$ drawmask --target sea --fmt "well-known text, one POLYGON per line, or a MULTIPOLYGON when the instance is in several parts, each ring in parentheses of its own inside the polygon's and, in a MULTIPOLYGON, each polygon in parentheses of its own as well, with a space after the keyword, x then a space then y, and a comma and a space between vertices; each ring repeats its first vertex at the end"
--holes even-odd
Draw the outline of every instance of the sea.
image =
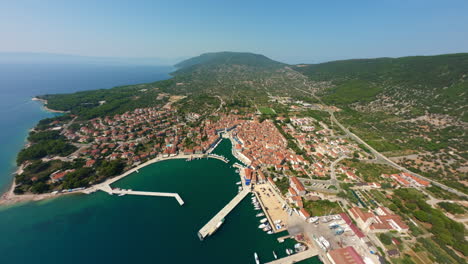
MULTIPOLYGON (((231 153, 232 146, 230 140, 223 140, 214 151, 228 158, 231 162, 227 163, 214 159, 186 160, 169 160, 149 165, 113 184, 114 187, 145 191, 178 192, 185 203, 182 207, 171 197, 119 196, 98 192, 89 195, 81 194, 63 196, 47 200, 0 207, 0 263, 101 263, 255 263, 253 253, 257 253, 262 263, 274 260, 273 251, 280 257, 286 256, 285 249, 292 248, 295 242, 288 238, 282 244, 276 239, 288 233, 269 235, 258 228, 259 220, 249 198, 244 199, 226 218, 224 224, 211 236, 202 241, 197 237, 197 231, 238 193, 236 182, 240 177, 232 166, 236 160, 231 153)), ((44 110, 40 103, 31 100, 33 96, 49 93, 66 93, 91 89, 110 88, 114 86, 149 82, 168 78, 173 67, 157 66, 64 65, 4 65, 0 64, 0 186, 4 192, 11 182, 15 168, 16 153, 24 146, 28 131, 41 119, 56 115, 44 110)), ((299 263, 321 263, 316 257, 299 263)))

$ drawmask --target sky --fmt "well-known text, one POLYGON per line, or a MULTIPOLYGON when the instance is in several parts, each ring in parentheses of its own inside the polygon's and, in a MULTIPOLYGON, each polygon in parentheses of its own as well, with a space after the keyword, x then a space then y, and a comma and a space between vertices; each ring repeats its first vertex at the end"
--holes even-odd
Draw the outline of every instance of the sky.
POLYGON ((151 0, 147 1, 101 0, 59 0, 55 1, 41 0, 0 1, 0 52, 31 52, 68 54, 85 56, 183 58, 195 56, 205 52, 228 51, 242 51, 258 53, 286 63, 313 63, 338 59, 388 57, 468 52, 468 0, 342 0, 300 0, 288 1, 238 0, 234 1, 212 0, 151 0))

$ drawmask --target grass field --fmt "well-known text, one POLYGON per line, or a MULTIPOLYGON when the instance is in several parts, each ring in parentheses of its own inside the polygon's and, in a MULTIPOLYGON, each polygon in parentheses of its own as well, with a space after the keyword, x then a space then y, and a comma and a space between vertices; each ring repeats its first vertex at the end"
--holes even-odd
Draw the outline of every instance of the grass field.
POLYGON ((272 108, 266 107, 259 107, 259 111, 263 114, 268 115, 275 115, 276 113, 272 108))

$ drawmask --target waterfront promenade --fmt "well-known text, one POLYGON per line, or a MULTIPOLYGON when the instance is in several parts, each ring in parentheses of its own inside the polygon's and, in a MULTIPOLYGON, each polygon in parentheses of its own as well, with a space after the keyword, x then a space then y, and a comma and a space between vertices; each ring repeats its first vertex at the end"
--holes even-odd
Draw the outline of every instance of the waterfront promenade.
POLYGON ((245 188, 240 192, 223 208, 204 226, 198 231, 198 236, 199 234, 200 239, 203 239, 210 235, 215 231, 216 227, 218 224, 220 222, 245 198, 250 191, 248 188, 245 188))

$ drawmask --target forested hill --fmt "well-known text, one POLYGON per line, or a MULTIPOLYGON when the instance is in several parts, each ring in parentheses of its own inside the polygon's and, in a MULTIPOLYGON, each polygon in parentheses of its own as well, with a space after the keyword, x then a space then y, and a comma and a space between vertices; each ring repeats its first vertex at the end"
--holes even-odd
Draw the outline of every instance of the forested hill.
POLYGON ((181 62, 174 66, 179 69, 173 73, 175 79, 179 84, 176 88, 177 91, 188 93, 201 93, 217 94, 221 96, 240 97, 246 96, 250 97, 255 96, 264 95, 268 92, 272 92, 284 94, 288 94, 294 92, 286 87, 295 86, 303 86, 304 76, 293 70, 286 64, 272 60, 262 55, 250 53, 234 52, 220 52, 216 53, 207 53, 181 62))
POLYGON ((458 119, 468 121, 467 111, 468 69, 468 53, 460 53, 434 56, 419 56, 395 58, 361 59, 347 60, 307 65, 296 65, 294 69, 306 75, 313 81, 328 81, 334 84, 333 88, 323 92, 323 99, 330 104, 346 105, 354 103, 367 103, 372 102, 379 107, 399 109, 398 111, 410 114, 421 115, 428 111, 429 113, 446 114, 458 119))
POLYGON ((272 60, 263 55, 251 53, 233 52, 218 52, 216 53, 206 53, 199 56, 188 59, 179 63, 174 66, 180 70, 175 72, 175 75, 197 70, 197 68, 205 67, 219 67, 222 65, 241 65, 261 69, 261 68, 270 69, 278 69, 286 66, 286 64, 272 60))

